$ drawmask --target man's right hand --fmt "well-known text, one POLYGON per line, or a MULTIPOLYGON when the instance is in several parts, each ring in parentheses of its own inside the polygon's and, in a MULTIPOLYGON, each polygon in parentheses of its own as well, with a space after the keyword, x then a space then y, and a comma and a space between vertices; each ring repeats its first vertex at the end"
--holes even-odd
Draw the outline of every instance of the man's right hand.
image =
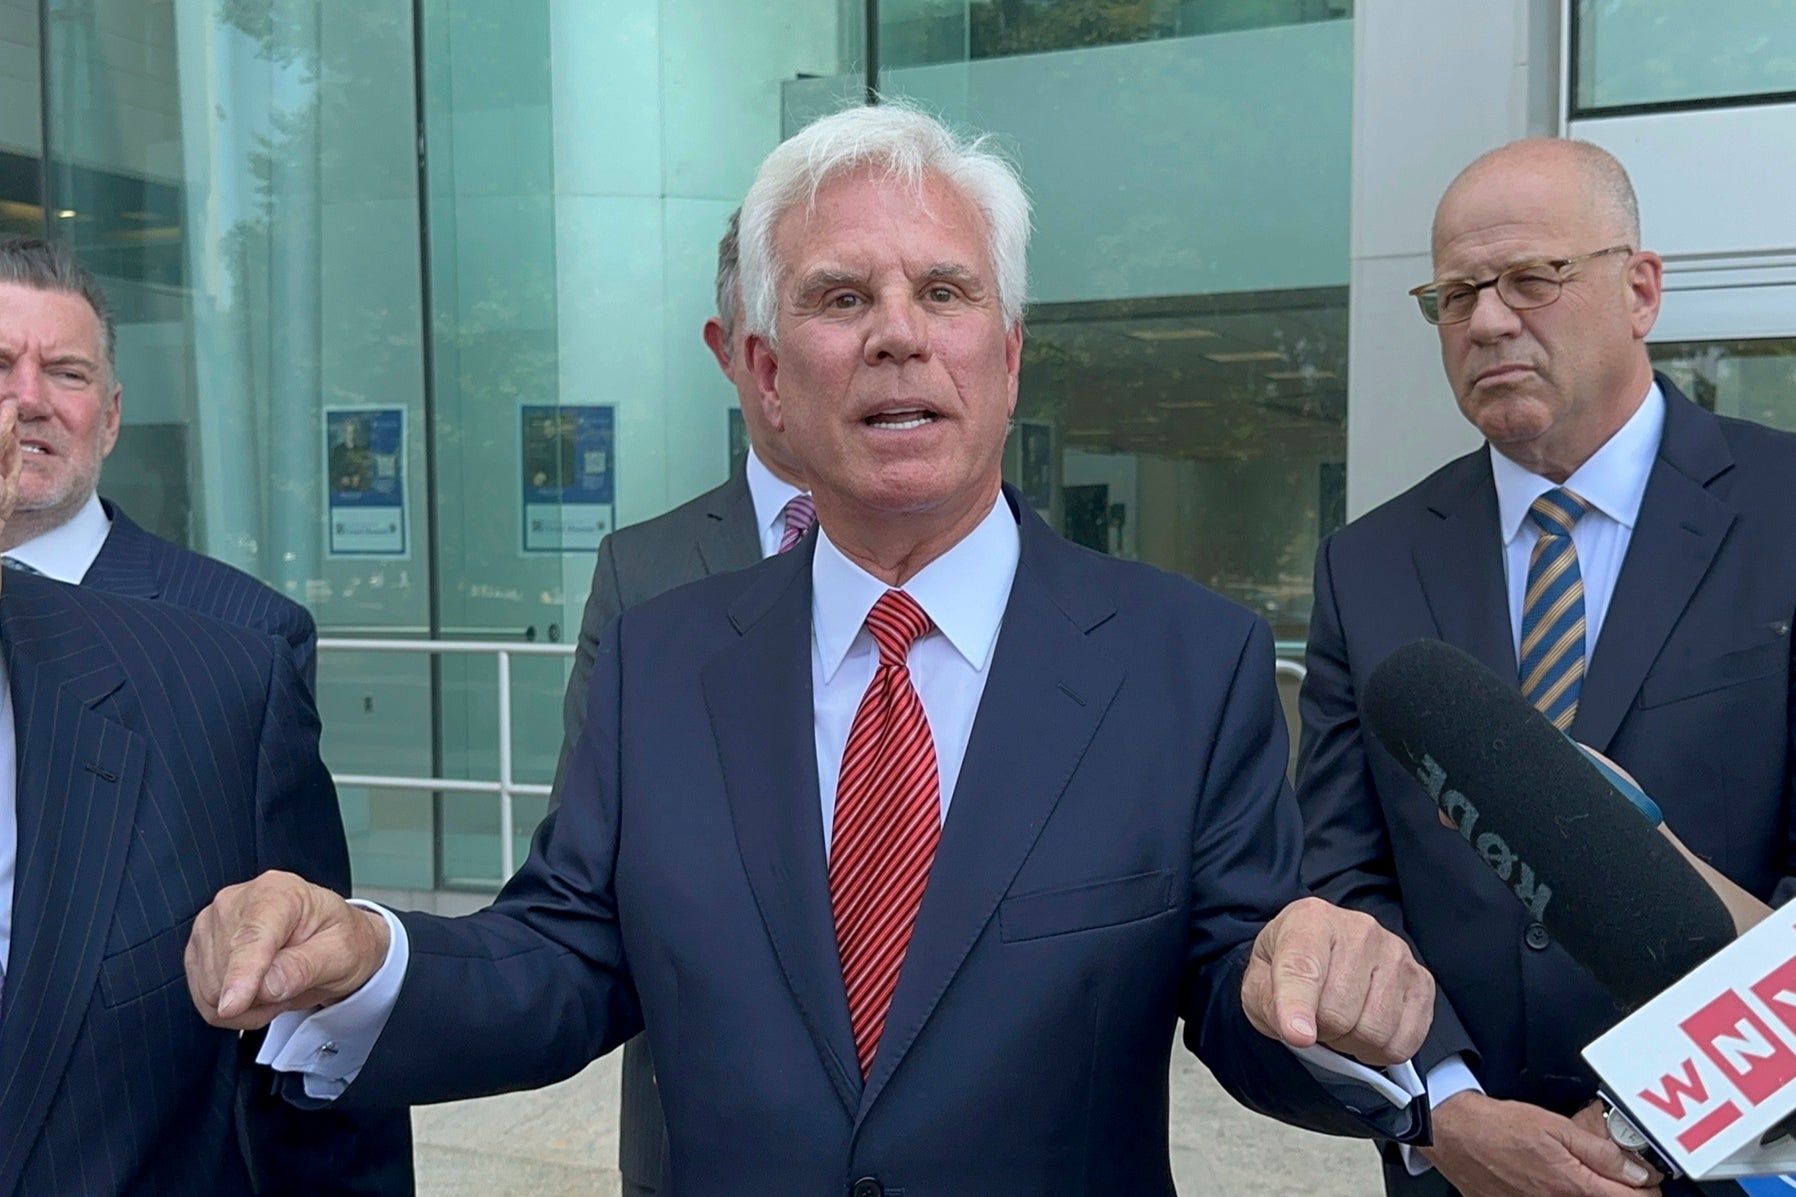
POLYGON ((1520 1102, 1495 1100, 1472 1089, 1454 1095, 1433 1112, 1433 1145, 1420 1151, 1464 1197, 1659 1197, 1659 1176, 1603 1135, 1539 1107, 1520 1102))
POLYGON ((357 991, 385 961, 390 945, 389 928, 380 913, 348 905, 338 894, 285 872, 268 872, 249 882, 226 888, 197 916, 184 957, 190 993, 203 1019, 214 1026, 239 1030, 261 1029, 281 1013, 332 1004, 357 991))

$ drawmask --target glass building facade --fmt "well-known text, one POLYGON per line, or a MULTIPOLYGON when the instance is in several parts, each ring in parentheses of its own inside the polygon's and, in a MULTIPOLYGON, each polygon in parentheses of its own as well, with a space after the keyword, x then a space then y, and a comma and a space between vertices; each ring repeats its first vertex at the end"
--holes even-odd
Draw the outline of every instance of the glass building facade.
MULTIPOLYGON (((663 511, 724 479, 741 447, 734 392, 701 346, 718 238, 763 155, 807 120, 878 90, 994 134, 1020 166, 1037 206, 1025 364, 1006 473, 1071 540, 1189 575, 1262 613, 1295 656, 1306 633, 1314 549, 1348 514, 1349 280, 1354 277, 1355 14, 1351 0, 181 0, 0 0, 0 230, 65 238, 102 277, 118 308, 125 428, 101 488, 150 529, 247 570, 310 607, 325 637, 567 643, 577 634, 598 535, 663 511)), ((492 658, 363 650, 326 652, 318 676, 327 758, 337 772, 489 780, 500 773, 499 690, 492 658)), ((1703 4, 1575 5, 1577 108, 1791 90, 1788 52, 1742 50, 1703 4), (1714 42, 1713 59, 1659 70, 1628 49, 1671 20, 1714 42)), ((490 794, 341 786, 359 883, 389 889, 490 888, 501 876, 499 805, 490 794)), ((1663 345, 1667 367, 1722 409, 1796 426, 1787 339, 1663 345)), ((513 663, 511 769, 520 782, 548 783, 559 750, 566 658, 522 656, 513 663)), ((513 849, 520 859, 545 800, 517 799, 513 849)))

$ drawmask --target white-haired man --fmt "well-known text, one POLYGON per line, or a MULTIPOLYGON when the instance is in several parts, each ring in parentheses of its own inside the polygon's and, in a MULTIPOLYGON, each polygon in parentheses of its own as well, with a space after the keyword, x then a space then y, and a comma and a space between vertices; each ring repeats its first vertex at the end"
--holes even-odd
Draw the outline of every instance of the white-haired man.
POLYGON ((1028 204, 1004 162, 913 111, 883 107, 825 117, 769 156, 742 208, 748 351, 768 416, 807 468, 821 530, 800 550, 683 588, 626 612, 605 634, 563 802, 493 908, 461 920, 363 910, 280 876, 224 891, 197 924, 188 955, 195 1002, 217 1023, 251 1027, 289 1012, 271 1033, 312 1098, 417 1103, 553 1082, 646 1024, 662 1081, 674 1193, 940 1195, 1169 1193, 1165 1072, 1177 1017, 1187 1019, 1187 1042, 1242 1101, 1271 1114, 1346 1134, 1425 1135, 1425 1108, 1381 1075, 1343 1098, 1293 1053, 1352 1071, 1325 1043, 1420 1086, 1405 1061, 1429 1025, 1433 986, 1402 943, 1368 918, 1300 897, 1298 816, 1283 778, 1285 746, 1265 625, 1189 582, 1069 546, 1000 483, 1000 458, 1017 390, 1028 204))

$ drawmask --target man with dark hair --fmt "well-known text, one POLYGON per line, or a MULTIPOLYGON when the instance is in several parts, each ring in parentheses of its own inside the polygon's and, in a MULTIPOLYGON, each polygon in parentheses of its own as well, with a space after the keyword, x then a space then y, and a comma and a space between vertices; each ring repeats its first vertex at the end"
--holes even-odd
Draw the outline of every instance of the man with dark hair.
POLYGON ((169 602, 283 639, 308 690, 315 684, 315 624, 307 609, 246 574, 145 531, 116 504, 96 494, 104 461, 120 435, 122 387, 116 373, 116 329, 111 306, 96 280, 63 245, 30 238, 0 240, 0 377, 16 402, 25 463, 16 512, 0 537, 0 551, 8 565, 115 593, 169 602))
MULTIPOLYGON (((350 865, 334 789, 318 754, 318 717, 284 647, 272 638, 165 603, 121 597, 12 568, 0 572, 0 1121, 0 1193, 31 1197, 117 1197, 148 1193, 222 1197, 335 1194, 404 1195, 414 1191, 405 1112, 304 1112, 277 1098, 269 1075, 252 1062, 258 1038, 217 1031, 198 1018, 182 982, 182 949, 195 914, 218 886, 278 868, 347 894, 350 865)), ((21 487, 15 401, 0 399, 0 525, 21 487)))
POLYGON ((118 438, 120 405, 110 308, 96 282, 61 245, 15 238, 0 243, 0 409, 13 414, 0 545, 8 572, 0 625, 18 740, 16 780, 0 765, 0 785, 17 785, 16 837, 0 835, 1 904, 20 912, 1 939, 0 1063, 0 1192, 90 1194, 131 1191, 406 1194, 414 1189, 409 1116, 403 1111, 301 1114, 274 1097, 269 1076, 253 1066, 254 1038, 240 1045, 185 1017, 188 1004, 162 985, 179 977, 180 945, 198 907, 222 879, 285 868, 345 894, 350 883, 347 848, 330 778, 319 761, 312 674, 315 627, 306 611, 249 576, 151 535, 94 493, 102 461, 118 438))
MULTIPOLYGON (((1653 369, 1645 344, 1661 305, 1661 259, 1641 246, 1637 201, 1620 162, 1596 145, 1535 138, 1495 149, 1463 170, 1438 203, 1432 234, 1435 279, 1415 289, 1423 318, 1437 327, 1446 376, 1462 412, 1488 442, 1332 536, 1318 554, 1297 792, 1307 823, 1306 879, 1322 897, 1369 912, 1409 937, 1441 985, 1433 1032, 1419 1057, 1436 1113, 1432 1147, 1386 1154, 1386 1192, 1404 1197, 1621 1197, 1659 1185, 1638 1161, 1618 1156, 1593 1105, 1597 1084, 1578 1053, 1624 1012, 1548 935, 1455 830, 1442 826, 1432 799, 1363 729, 1359 706, 1369 672, 1411 639, 1439 638, 1478 656, 1569 735, 1621 763, 1663 807, 1666 821, 1694 852, 1760 899, 1779 903, 1796 891, 1792 807, 1791 617, 1796 608, 1796 437, 1701 410, 1653 369)), ((1664 1195, 1695 1193, 1686 1181, 1664 1181, 1664 1195)))

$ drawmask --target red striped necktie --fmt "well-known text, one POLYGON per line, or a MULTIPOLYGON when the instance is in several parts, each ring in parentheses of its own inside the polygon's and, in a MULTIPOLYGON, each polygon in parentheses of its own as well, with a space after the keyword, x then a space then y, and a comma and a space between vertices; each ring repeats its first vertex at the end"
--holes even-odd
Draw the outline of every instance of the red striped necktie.
POLYGON ((901 591, 888 590, 873 607, 866 621, 879 649, 879 665, 853 720, 838 783, 829 866, 830 893, 851 1023, 863 1079, 870 1073, 940 837, 941 821, 938 761, 927 717, 907 667, 910 646, 935 625, 915 600, 901 591))

